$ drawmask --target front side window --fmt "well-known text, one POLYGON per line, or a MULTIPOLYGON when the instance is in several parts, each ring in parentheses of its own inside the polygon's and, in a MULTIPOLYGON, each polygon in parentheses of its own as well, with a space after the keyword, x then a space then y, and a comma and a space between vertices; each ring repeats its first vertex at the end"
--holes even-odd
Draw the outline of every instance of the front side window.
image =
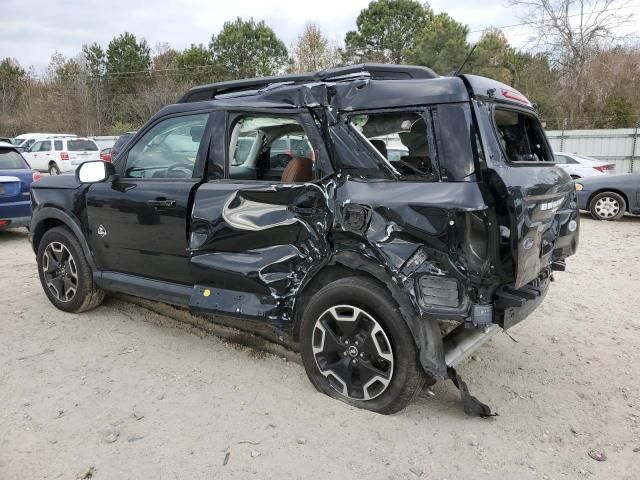
POLYGON ((209 114, 205 113, 168 118, 157 123, 134 144, 128 152, 125 170, 125 177, 142 178, 191 178, 195 167, 198 152, 209 114))
POLYGON ((359 114, 351 117, 351 122, 378 152, 383 157, 403 176, 418 176, 422 179, 436 179, 435 160, 429 142, 429 137, 425 120, 418 112, 393 112, 391 113, 369 114, 359 114))
POLYGON ((229 148, 229 178, 234 179, 250 180, 296 182, 305 182, 312 181, 315 177, 315 165, 316 152, 303 127, 296 117, 266 116, 251 115, 242 117, 235 123, 232 130, 229 148))
POLYGON ((497 128, 498 138, 508 159, 513 162, 554 162, 553 154, 549 150, 547 146, 542 128, 538 120, 532 115, 518 111, 496 108, 494 112, 495 124, 497 128))

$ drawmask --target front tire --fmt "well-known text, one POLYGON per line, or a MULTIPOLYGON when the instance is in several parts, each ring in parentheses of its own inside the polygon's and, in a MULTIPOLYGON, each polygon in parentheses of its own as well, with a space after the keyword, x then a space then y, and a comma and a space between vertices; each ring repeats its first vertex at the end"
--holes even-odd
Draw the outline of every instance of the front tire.
POLYGON ((610 220, 614 221, 622 218, 626 210, 626 203, 623 197, 617 193, 613 192, 601 192, 593 197, 590 202, 589 207, 592 217, 597 220, 610 220))
POLYGON ((401 410, 421 391, 426 377, 420 364, 416 345, 405 321, 387 290, 374 281, 364 277, 347 277, 332 282, 313 295, 302 314, 300 333, 301 352, 306 372, 310 380, 318 390, 332 397, 361 408, 384 414, 391 414, 401 410))
POLYGON ((105 294, 103 290, 94 283, 91 269, 75 236, 66 227, 56 227, 46 231, 40 241, 37 254, 37 263, 40 280, 45 293, 53 305, 59 309, 68 312, 81 312, 95 308, 103 301, 105 294))

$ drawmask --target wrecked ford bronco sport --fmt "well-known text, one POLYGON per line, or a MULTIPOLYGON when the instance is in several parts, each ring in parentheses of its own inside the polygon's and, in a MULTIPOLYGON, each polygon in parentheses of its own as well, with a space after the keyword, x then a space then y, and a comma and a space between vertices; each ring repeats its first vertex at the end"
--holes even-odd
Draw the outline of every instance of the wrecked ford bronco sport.
POLYGON ((532 104, 518 91, 495 81, 472 75, 442 77, 425 67, 367 64, 312 73, 233 81, 192 88, 175 104, 161 109, 135 136, 112 163, 86 162, 72 175, 44 178, 33 186, 31 237, 43 289, 51 302, 62 311, 79 312, 98 306, 107 292, 120 292, 177 305, 299 349, 308 377, 318 390, 356 406, 385 414, 405 407, 426 382, 450 378, 459 389, 466 412, 488 416, 491 410, 470 394, 454 367, 494 334, 524 320, 543 300, 555 271, 565 270, 565 258, 577 251, 579 222, 573 180, 554 163, 552 152, 532 104))

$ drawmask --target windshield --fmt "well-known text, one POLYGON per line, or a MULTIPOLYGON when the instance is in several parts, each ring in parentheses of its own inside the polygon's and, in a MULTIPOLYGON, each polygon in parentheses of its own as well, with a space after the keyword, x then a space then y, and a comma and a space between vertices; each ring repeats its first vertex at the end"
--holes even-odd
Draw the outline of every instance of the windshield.
POLYGON ((28 169, 30 168, 22 156, 17 152, 11 149, 0 149, 0 170, 7 170, 28 169))
POLYGON ((25 139, 14 138, 10 140, 13 145, 21 145, 24 140, 25 139))

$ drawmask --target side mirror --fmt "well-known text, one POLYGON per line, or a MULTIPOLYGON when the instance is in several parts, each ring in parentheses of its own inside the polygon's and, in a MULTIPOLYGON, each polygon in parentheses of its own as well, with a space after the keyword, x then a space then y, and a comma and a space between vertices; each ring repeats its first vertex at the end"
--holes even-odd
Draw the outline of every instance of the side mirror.
POLYGON ((76 171, 76 177, 79 182, 84 184, 97 183, 105 181, 112 176, 115 175, 115 167, 110 163, 99 160, 97 161, 88 161, 81 164, 76 171))

